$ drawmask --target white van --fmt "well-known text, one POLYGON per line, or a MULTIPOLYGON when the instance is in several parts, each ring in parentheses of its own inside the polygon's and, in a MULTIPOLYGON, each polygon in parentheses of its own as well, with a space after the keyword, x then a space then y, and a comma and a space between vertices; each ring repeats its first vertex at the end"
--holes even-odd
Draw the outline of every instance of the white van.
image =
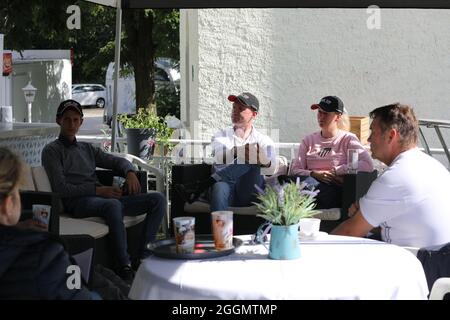
MULTIPOLYGON (((168 87, 176 91, 178 91, 180 87, 180 80, 179 63, 172 59, 168 58, 157 58, 155 62, 155 90, 158 90, 163 87, 168 87)), ((135 90, 135 83, 134 74, 131 73, 124 77, 120 75, 118 82, 118 95, 117 114, 128 113, 135 113, 136 109, 135 90)), ((108 66, 106 74, 106 104, 104 110, 103 122, 111 126, 114 89, 114 62, 110 62, 108 66)))

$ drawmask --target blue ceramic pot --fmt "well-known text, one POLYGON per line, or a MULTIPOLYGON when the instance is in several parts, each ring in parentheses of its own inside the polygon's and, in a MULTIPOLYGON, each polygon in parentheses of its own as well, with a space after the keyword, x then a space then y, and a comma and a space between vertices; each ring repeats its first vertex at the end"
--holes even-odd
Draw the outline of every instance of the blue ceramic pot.
POLYGON ((271 232, 269 254, 269 258, 273 259, 282 260, 287 260, 296 259, 300 257, 300 249, 298 235, 298 224, 287 226, 272 225, 271 232))

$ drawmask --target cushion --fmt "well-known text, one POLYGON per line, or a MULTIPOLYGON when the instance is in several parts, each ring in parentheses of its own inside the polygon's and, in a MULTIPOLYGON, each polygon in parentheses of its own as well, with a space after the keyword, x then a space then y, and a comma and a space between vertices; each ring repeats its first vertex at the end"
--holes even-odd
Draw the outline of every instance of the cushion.
POLYGON ((341 216, 341 209, 339 208, 332 208, 328 209, 318 209, 316 210, 320 212, 313 217, 318 218, 322 220, 333 221, 335 221, 340 220, 341 216))
MULTIPOLYGON (((197 201, 191 204, 186 203, 184 209, 185 213, 209 213, 211 212, 209 203, 201 201, 197 201)), ((232 210, 234 214, 249 215, 256 215, 258 211, 255 205, 253 205, 249 207, 230 207, 227 209, 232 210)))
POLYGON ((36 191, 51 192, 52 192, 51 186, 46 172, 43 166, 39 166, 37 167, 32 167, 32 173, 34 181, 36 187, 36 191))
POLYGON ((71 235, 86 234, 91 236, 96 239, 101 238, 108 234, 109 230, 108 226, 104 224, 99 223, 91 221, 88 221, 84 219, 76 219, 62 216, 60 219, 60 235, 71 235))
MULTIPOLYGON (((145 220, 146 214, 141 214, 143 215, 133 216, 124 216, 123 218, 123 222, 125 226, 125 228, 128 228, 138 224, 143 221, 145 220)), ((83 218, 83 220, 96 222, 97 223, 105 224, 105 220, 103 218, 99 217, 89 217, 87 218, 83 218)))
MULTIPOLYGON (((209 203, 201 201, 197 201, 191 204, 186 203, 183 210, 187 213, 209 213, 211 212, 209 203)), ((318 218, 322 220, 326 220, 335 221, 340 219, 341 215, 341 208, 333 208, 329 209, 324 209, 316 210, 320 212, 313 217, 318 218)), ((254 205, 247 207, 230 207, 227 209, 233 211, 234 214, 245 215, 255 215, 259 213, 257 207, 254 205)))

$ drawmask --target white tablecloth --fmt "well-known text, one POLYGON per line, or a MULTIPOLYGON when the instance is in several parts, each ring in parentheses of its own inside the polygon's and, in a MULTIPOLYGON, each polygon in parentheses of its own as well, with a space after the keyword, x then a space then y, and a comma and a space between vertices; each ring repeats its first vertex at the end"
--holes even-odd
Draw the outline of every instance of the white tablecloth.
MULTIPOLYGON (((214 259, 196 260, 179 260, 165 259, 152 256, 143 261, 138 270, 129 295, 130 299, 224 299, 228 300, 241 299, 414 299, 426 299, 428 294, 427 282, 420 262, 413 254, 400 247, 368 239, 323 235, 316 239, 301 242, 301 258, 294 260, 269 260, 267 250, 261 245, 243 245, 231 255, 214 259)), ((249 240, 249 236, 242 236, 242 240, 249 240)))

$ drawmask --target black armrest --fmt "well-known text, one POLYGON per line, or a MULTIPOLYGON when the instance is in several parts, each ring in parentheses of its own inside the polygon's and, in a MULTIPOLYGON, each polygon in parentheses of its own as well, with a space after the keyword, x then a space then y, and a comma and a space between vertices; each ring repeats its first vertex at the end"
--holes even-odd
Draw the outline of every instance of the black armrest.
POLYGON ((172 166, 172 185, 193 182, 197 180, 202 180, 208 178, 211 174, 212 167, 210 164, 203 163, 199 164, 188 164, 176 165, 172 166))
MULTIPOLYGON (((122 176, 123 178, 123 174, 110 170, 96 170, 96 174, 98 179, 101 184, 107 186, 111 186, 113 182, 113 177, 116 176, 122 176)), ((143 193, 147 193, 148 189, 148 185, 147 172, 145 171, 135 171, 136 174, 141 186, 141 192, 143 193)))
MULTIPOLYGON (((208 178, 211 174, 212 165, 203 163, 201 164, 190 164, 172 165, 172 186, 175 186, 177 184, 183 184, 200 180, 208 178)), ((184 215, 184 202, 177 192, 176 193, 172 187, 171 192, 171 218, 184 215)))
POLYGON ((62 204, 59 197, 56 193, 51 192, 29 191, 20 191, 22 210, 26 219, 32 217, 32 204, 40 204, 47 205, 51 206, 51 209, 49 223, 49 232, 50 232, 58 236, 59 232, 59 217, 62 210, 62 204), (27 216, 27 212, 29 216, 27 216))
POLYGON ((359 172, 356 174, 346 174, 344 177, 344 181, 342 199, 341 220, 344 220, 348 218, 348 210, 351 205, 360 198, 366 194, 372 183, 376 179, 379 171, 375 170, 371 172, 359 172))

